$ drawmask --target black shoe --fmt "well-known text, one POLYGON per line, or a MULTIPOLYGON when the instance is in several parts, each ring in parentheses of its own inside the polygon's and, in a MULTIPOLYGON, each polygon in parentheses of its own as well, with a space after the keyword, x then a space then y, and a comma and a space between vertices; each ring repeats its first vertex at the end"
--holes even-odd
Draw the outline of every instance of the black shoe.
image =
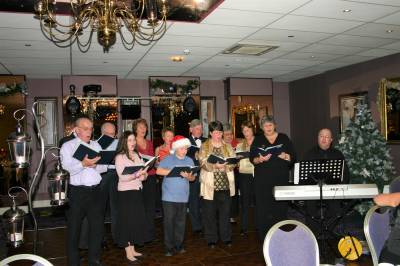
POLYGON ((210 242, 209 241, 208 246, 210 249, 214 249, 216 247, 216 243, 214 242, 210 242))
POLYGON ((227 247, 231 247, 232 245, 232 241, 224 241, 224 243, 227 247))

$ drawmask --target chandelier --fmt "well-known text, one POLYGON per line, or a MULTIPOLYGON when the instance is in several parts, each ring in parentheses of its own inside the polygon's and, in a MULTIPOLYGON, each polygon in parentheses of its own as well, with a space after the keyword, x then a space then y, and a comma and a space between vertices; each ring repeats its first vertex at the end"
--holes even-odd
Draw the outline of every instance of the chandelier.
POLYGON ((167 13, 166 0, 70 0, 70 21, 65 23, 62 18, 57 18, 56 13, 56 0, 36 0, 35 5, 35 18, 39 19, 41 30, 46 38, 54 43, 56 46, 65 48, 70 46, 76 42, 80 51, 85 52, 89 50, 92 40, 93 34, 97 32, 97 40, 102 47, 104 52, 108 52, 110 48, 116 43, 117 33, 120 35, 123 46, 130 51, 136 43, 144 46, 160 39, 166 33, 166 21, 167 13))

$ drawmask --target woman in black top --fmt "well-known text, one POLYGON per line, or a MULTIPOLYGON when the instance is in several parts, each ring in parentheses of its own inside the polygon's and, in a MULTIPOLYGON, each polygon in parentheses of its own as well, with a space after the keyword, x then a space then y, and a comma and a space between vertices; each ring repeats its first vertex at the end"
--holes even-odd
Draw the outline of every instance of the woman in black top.
POLYGON ((292 143, 287 135, 276 132, 276 124, 272 117, 266 116, 260 120, 260 124, 263 134, 255 137, 250 149, 250 161, 255 165, 254 176, 254 181, 256 204, 256 226, 260 240, 263 240, 269 229, 276 223, 286 218, 287 208, 287 202, 283 201, 275 201, 273 193, 273 187, 278 186, 287 185, 289 178, 289 171, 295 156, 292 143), (258 148, 263 148, 263 149, 278 145, 283 145, 273 152, 262 157, 258 148))

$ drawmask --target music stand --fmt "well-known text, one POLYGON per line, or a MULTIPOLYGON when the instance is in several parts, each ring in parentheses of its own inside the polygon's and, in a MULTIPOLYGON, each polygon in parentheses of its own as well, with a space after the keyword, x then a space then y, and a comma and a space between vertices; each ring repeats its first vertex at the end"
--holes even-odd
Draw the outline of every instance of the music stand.
POLYGON ((320 227, 320 232, 317 238, 323 241, 321 248, 323 252, 326 251, 326 242, 327 238, 325 232, 330 233, 326 222, 323 207, 323 188, 322 190, 324 184, 337 184, 342 183, 343 179, 344 167, 344 159, 320 159, 318 160, 307 160, 301 161, 295 164, 294 171, 294 184, 307 185, 318 185, 319 189, 320 213, 320 217, 319 221, 320 227))

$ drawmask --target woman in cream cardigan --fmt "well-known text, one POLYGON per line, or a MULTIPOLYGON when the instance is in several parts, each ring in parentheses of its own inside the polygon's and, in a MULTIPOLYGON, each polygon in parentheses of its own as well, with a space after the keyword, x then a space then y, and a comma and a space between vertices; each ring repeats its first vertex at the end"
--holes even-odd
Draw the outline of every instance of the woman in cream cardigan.
POLYGON ((213 121, 209 125, 210 138, 206 142, 202 144, 199 154, 199 159, 201 167, 200 178, 200 194, 203 198, 202 203, 202 215, 205 237, 210 248, 214 248, 218 239, 217 223, 219 226, 219 238, 226 246, 231 246, 231 233, 230 216, 231 198, 235 193, 234 175, 233 170, 235 165, 218 163, 212 164, 207 161, 209 155, 213 154, 224 158, 236 156, 231 146, 222 140, 223 132, 223 126, 221 122, 217 121, 213 121))

